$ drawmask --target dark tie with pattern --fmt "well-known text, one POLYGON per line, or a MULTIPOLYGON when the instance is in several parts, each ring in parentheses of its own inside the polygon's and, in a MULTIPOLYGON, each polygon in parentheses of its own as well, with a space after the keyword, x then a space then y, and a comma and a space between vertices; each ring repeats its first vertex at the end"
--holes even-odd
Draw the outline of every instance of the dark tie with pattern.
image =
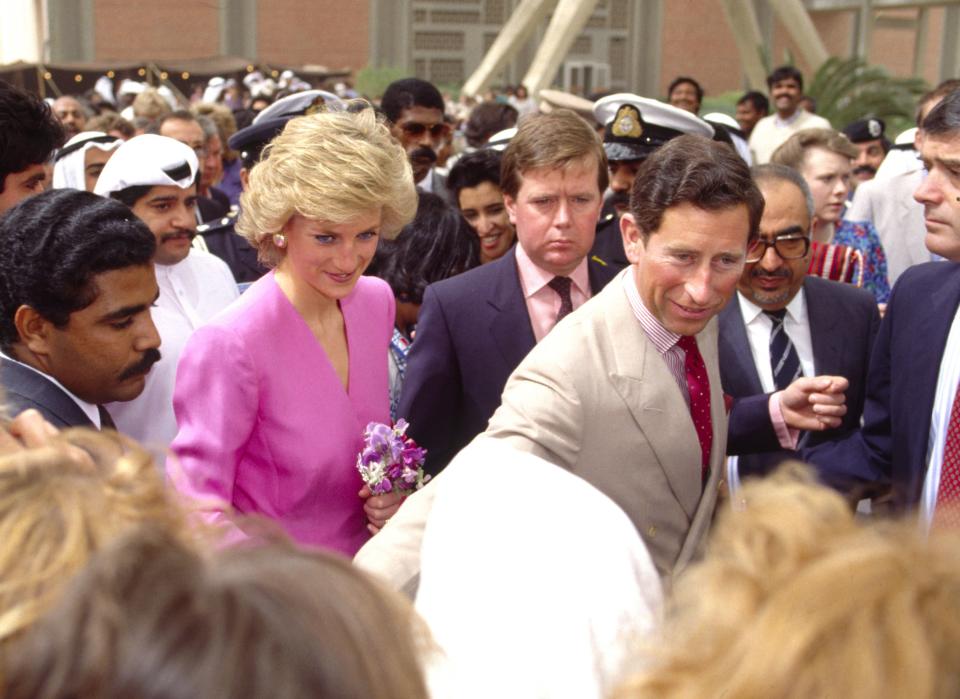
POLYGON ((786 308, 775 311, 763 311, 771 320, 773 324, 771 331, 769 347, 774 384, 777 390, 785 389, 802 374, 801 366, 797 352, 784 327, 786 308))
POLYGON ((702 453, 702 477, 705 479, 709 469, 712 440, 712 423, 710 409, 710 385, 704 361, 698 349, 695 337, 691 336, 681 336, 677 344, 684 352, 685 356, 684 360, 685 376, 688 388, 691 415, 698 437, 702 453))
POLYGON ((556 323, 561 320, 573 310, 571 292, 572 278, 561 276, 555 276, 548 284, 559 296, 561 300, 560 308, 556 318, 556 323))
POLYGON ((116 426, 112 418, 106 408, 101 405, 97 406, 100 418, 101 430, 108 429, 116 430, 116 426))

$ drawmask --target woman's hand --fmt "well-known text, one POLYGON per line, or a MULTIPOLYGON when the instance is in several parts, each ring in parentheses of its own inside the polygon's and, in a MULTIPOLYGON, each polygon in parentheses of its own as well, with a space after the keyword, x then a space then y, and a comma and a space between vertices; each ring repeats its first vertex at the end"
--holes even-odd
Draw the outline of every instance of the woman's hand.
POLYGON ((382 495, 373 496, 368 486, 365 485, 359 493, 360 497, 366 500, 364 510, 368 520, 367 527, 372 534, 376 534, 397 511, 405 498, 404 494, 393 492, 382 495))

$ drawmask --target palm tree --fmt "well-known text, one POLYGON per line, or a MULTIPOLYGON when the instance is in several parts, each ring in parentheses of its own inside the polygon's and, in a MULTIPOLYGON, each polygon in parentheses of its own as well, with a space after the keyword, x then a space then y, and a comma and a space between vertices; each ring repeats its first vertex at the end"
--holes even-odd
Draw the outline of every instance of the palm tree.
POLYGON ((823 64, 816 72, 806 91, 816 102, 818 115, 825 117, 838 129, 854 121, 869 116, 880 118, 887 123, 889 134, 895 134, 913 125, 915 108, 919 97, 929 88, 921 78, 897 78, 890 76, 884 68, 870 65, 857 57, 844 59, 833 57, 823 64))

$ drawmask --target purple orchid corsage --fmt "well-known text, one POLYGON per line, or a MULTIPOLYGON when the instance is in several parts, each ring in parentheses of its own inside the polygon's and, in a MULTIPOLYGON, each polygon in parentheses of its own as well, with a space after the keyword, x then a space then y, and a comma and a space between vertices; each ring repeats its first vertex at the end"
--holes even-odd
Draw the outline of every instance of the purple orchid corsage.
POLYGON ((421 448, 405 434, 409 424, 401 418, 392 427, 386 424, 374 422, 369 423, 364 431, 364 447, 357 459, 357 467, 363 481, 375 496, 396 491, 409 492, 419 489, 431 478, 422 471, 427 450, 421 448))

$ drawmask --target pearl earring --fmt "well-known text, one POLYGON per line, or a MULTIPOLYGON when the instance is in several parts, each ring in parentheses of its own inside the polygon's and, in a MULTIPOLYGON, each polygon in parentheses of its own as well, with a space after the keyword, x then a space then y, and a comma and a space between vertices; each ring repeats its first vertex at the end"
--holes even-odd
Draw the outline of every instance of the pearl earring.
POLYGON ((287 243, 286 236, 280 233, 272 235, 272 239, 275 246, 282 249, 286 247, 287 243))

